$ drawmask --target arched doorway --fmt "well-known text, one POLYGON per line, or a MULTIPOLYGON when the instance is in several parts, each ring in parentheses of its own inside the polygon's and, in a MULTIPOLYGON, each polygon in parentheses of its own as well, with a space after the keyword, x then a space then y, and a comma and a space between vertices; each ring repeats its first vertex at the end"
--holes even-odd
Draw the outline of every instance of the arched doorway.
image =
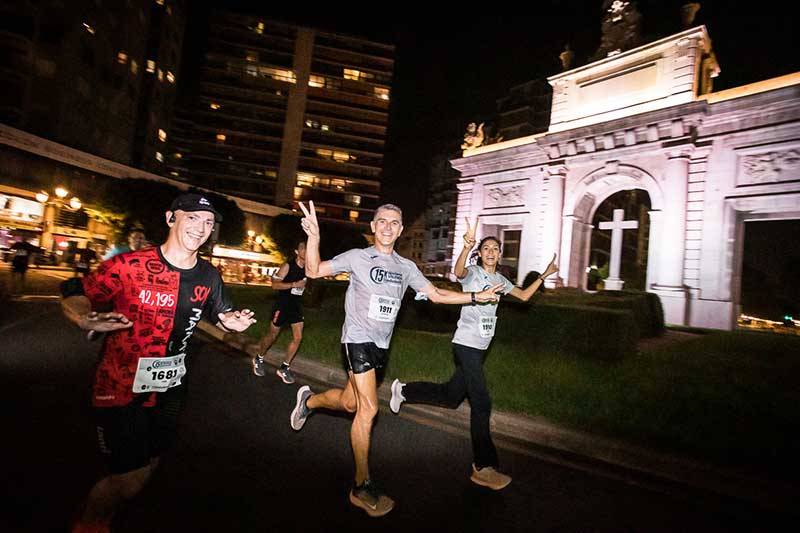
POLYGON ((645 290, 647 278, 647 264, 650 224, 649 212, 652 208, 649 195, 642 189, 631 189, 613 193, 600 203, 595 211, 591 224, 593 228, 591 237, 589 253, 589 269, 587 273, 587 289, 596 290, 602 287, 603 281, 615 272, 612 266, 612 250, 614 246, 613 237, 616 232, 620 241, 620 256, 617 264, 618 276, 624 283, 624 289, 645 290), (623 224, 614 221, 616 211, 622 211, 621 216, 615 217, 623 220, 623 224), (625 226, 615 230, 603 226, 625 226))
MULTIPOLYGON (((641 273, 644 278, 642 288, 647 289, 654 276, 653 270, 659 259, 658 239, 661 229, 659 215, 664 206, 664 194, 661 187, 651 174, 638 167, 612 162, 589 173, 565 194, 560 263, 560 271, 567 286, 588 289, 588 271, 590 266, 591 252, 593 248, 592 237, 596 228, 593 224, 596 213, 604 201, 621 192, 621 198, 631 191, 641 191, 634 193, 632 205, 643 205, 649 208, 647 219, 647 227, 644 235, 647 241, 645 267, 641 273)), ((638 207, 636 212, 625 212, 626 217, 639 216, 638 207)), ((608 204, 613 206, 616 200, 608 204)))

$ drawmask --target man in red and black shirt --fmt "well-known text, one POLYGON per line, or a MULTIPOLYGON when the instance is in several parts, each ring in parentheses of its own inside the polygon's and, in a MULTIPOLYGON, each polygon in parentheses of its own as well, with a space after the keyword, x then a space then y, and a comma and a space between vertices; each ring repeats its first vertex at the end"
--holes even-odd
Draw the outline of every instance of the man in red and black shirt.
POLYGON ((105 262, 93 273, 84 278, 75 278, 64 283, 62 307, 67 317, 84 330, 107 332, 93 385, 93 402, 101 451, 107 456, 110 474, 98 482, 90 491, 82 517, 73 527, 73 531, 106 531, 117 505, 138 493, 148 480, 161 454, 172 444, 186 389, 184 384, 188 343, 201 318, 209 318, 225 331, 243 331, 255 322, 251 310, 232 311, 223 293, 223 283, 217 270, 197 254, 221 217, 208 200, 200 194, 183 194, 175 200, 165 217, 170 230, 166 243, 162 245, 118 255, 105 262), (99 312, 95 309, 112 309, 108 312, 99 312))

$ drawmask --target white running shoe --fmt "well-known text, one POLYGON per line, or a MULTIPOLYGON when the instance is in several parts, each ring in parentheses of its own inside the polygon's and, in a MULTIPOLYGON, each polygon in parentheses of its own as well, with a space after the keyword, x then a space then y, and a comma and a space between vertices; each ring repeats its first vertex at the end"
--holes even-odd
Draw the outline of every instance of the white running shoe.
POLYGON ((400 379, 395 379, 391 386, 391 391, 390 408, 393 413, 398 414, 401 407, 401 404, 406 400, 402 393, 402 389, 406 385, 398 380, 400 379))

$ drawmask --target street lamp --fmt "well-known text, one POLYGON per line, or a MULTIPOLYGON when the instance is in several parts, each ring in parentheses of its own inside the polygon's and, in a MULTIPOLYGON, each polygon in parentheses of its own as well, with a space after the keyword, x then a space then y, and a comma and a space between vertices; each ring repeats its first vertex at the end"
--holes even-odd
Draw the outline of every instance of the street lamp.
POLYGON ((36 193, 35 197, 37 201, 41 203, 45 203, 49 199, 49 195, 44 191, 39 191, 41 192, 36 193))
POLYGON ((55 193, 58 197, 62 199, 66 197, 69 193, 67 189, 61 186, 59 186, 55 188, 55 193))

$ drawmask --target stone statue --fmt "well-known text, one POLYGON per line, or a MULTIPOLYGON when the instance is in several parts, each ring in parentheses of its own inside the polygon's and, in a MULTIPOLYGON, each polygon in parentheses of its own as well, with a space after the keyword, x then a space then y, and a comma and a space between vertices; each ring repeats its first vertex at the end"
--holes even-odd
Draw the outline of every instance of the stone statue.
POLYGON ((601 25, 602 34, 600 46, 592 59, 597 60, 617 54, 638 46, 641 42, 641 16, 634 1, 614 0, 605 0, 603 6, 603 17, 601 25))
POLYGON ((697 2, 688 2, 681 7, 681 15, 682 25, 683 29, 687 29, 692 26, 697 12, 700 10, 701 5, 697 2))
POLYGON ((562 70, 566 71, 570 69, 574 58, 574 52, 570 48, 569 44, 566 44, 564 49, 559 56, 559 58, 562 64, 562 70))
POLYGON ((473 122, 467 126, 467 130, 464 136, 464 141, 461 145, 461 150, 466 150, 476 148, 484 144, 484 130, 483 132, 484 123, 480 123, 480 126, 473 122))

